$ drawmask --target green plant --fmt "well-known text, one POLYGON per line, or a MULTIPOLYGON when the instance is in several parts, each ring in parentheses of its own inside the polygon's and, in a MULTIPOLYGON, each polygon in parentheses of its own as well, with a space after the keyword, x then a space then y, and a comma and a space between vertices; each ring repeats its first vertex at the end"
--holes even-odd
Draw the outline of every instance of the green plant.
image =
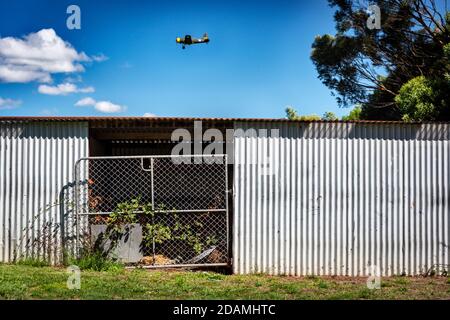
POLYGON ((415 121, 433 121, 446 118, 445 113, 449 114, 449 105, 448 101, 450 97, 450 82, 442 79, 431 79, 423 76, 419 76, 410 80, 403 85, 399 91, 398 95, 395 97, 395 101, 401 111, 403 120, 408 122, 415 121))
POLYGON ((110 214, 106 220, 107 229, 102 237, 99 237, 94 245, 94 250, 100 252, 104 251, 104 241, 109 239, 110 243, 105 253, 107 255, 115 249, 119 243, 120 240, 130 232, 134 225, 132 224, 139 223, 138 213, 141 213, 145 216, 153 215, 153 212, 151 204, 141 204, 140 197, 127 202, 119 203, 114 211, 110 214))
POLYGON ((317 286, 321 289, 328 289, 329 285, 328 287, 328 283, 322 280, 320 280, 319 282, 318 280, 317 286))
POLYGON ((131 224, 137 222, 137 217, 136 213, 143 207, 140 203, 140 198, 136 198, 138 199, 133 199, 129 202, 119 203, 116 209, 110 215, 108 221, 109 224, 115 227, 121 226, 125 224, 131 224))
POLYGON ((144 242, 148 245, 152 244, 153 241, 158 244, 161 244, 166 241, 172 239, 172 233, 170 228, 169 227, 159 223, 154 224, 148 223, 144 226, 145 230, 143 237, 144 242))
POLYGON ((407 292, 407 288, 405 287, 401 287, 400 286, 399 291, 403 293, 407 292))
POLYGON ((338 117, 334 114, 336 113, 330 112, 328 111, 327 113, 326 111, 322 117, 322 120, 330 121, 334 121, 338 120, 338 117))
POLYGON ((114 271, 123 270, 124 268, 123 264, 120 263, 110 257, 109 257, 102 252, 98 251, 91 252, 86 252, 82 254, 80 258, 68 258, 68 265, 74 265, 78 266, 81 270, 104 271, 114 271))
POLYGON ((410 280, 408 278, 402 277, 397 277, 393 278, 393 281, 397 284, 401 285, 405 285, 409 283, 410 280))
POLYGON ((363 288, 365 289, 361 289, 358 294, 358 298, 363 299, 370 299, 373 293, 374 292, 367 288, 363 288))
POLYGON ((365 289, 365 280, 361 283, 359 279, 350 277, 320 278, 329 284, 329 289, 323 290, 317 288, 316 283, 301 277, 284 277, 265 275, 227 275, 198 271, 179 271, 167 272, 157 271, 149 272, 142 269, 125 269, 118 274, 114 272, 100 272, 88 270, 82 272, 81 285, 81 290, 67 290, 67 272, 65 268, 47 267, 38 268, 22 265, 0 264, 0 299, 70 299, 74 300, 85 299, 180 299, 184 300, 191 299, 265 299, 363 299, 412 299, 416 300, 425 299, 449 299, 449 286, 446 278, 440 277, 433 278, 411 277, 409 283, 405 285, 400 285, 390 282, 391 286, 376 290, 365 289), (405 287, 408 291, 400 292, 400 287, 405 287))
POLYGON ((342 120, 347 121, 352 121, 359 120, 363 117, 361 116, 362 112, 362 108, 359 105, 350 111, 348 115, 342 117, 342 120))
POLYGON ((299 115, 296 110, 291 107, 287 107, 285 110, 286 114, 286 118, 290 120, 312 121, 313 121, 322 119, 319 116, 314 114, 310 115, 299 115))
POLYGON ((109 240, 111 244, 108 250, 110 252, 116 247, 119 241, 124 235, 131 228, 133 224, 140 223, 143 228, 142 243, 143 247, 152 248, 154 244, 162 244, 167 241, 183 241, 189 245, 196 254, 200 254, 204 250, 205 246, 210 246, 217 243, 217 239, 212 235, 203 235, 204 226, 200 216, 195 218, 189 223, 182 223, 177 213, 173 210, 169 213, 161 211, 167 210, 164 205, 159 205, 156 210, 148 203, 142 203, 141 198, 137 198, 126 202, 120 203, 106 221, 107 227, 104 237, 109 240), (170 214, 170 219, 162 215, 170 214))
POLYGON ((51 265, 49 263, 49 262, 40 258, 24 258, 22 259, 21 259, 16 262, 18 265, 22 265, 36 267, 42 267, 51 265))

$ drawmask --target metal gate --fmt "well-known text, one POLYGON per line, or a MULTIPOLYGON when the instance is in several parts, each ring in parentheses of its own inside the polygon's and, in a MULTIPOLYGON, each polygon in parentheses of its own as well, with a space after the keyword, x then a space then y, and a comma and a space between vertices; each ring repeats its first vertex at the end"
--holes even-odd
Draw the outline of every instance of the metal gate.
POLYGON ((146 267, 203 266, 220 266, 229 264, 228 184, 226 155, 190 155, 188 156, 135 156, 113 157, 91 157, 79 159, 75 167, 76 182, 75 191, 75 205, 77 233, 77 255, 83 254, 87 250, 99 250, 127 264, 146 267))

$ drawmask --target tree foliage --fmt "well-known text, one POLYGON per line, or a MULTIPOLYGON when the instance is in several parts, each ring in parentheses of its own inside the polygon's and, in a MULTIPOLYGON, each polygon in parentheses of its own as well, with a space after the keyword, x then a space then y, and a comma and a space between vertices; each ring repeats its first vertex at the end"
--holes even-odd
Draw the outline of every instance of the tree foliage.
POLYGON ((286 118, 290 120, 295 120, 312 121, 319 120, 334 121, 339 120, 337 116, 332 112, 325 112, 323 116, 321 117, 317 115, 314 114, 310 115, 299 115, 295 109, 291 107, 287 107, 285 110, 286 114, 286 118))
POLYGON ((337 116, 336 117, 335 113, 331 112, 325 112, 323 116, 322 115, 322 120, 333 121, 339 120, 337 116))
POLYGON ((368 10, 369 2, 354 0, 329 0, 329 4, 337 9, 334 16, 336 24, 336 34, 317 36, 312 46, 313 50, 311 57, 316 67, 320 79, 336 95, 339 106, 362 105, 361 117, 367 119, 416 119, 445 120, 449 112, 442 112, 447 106, 441 98, 442 94, 433 92, 437 89, 443 91, 448 85, 450 66, 449 60, 450 44, 450 15, 445 15, 438 7, 435 0, 383 0, 373 1, 381 10, 381 29, 368 29, 367 22, 371 14, 368 10), (407 98, 409 88, 414 87, 417 94, 421 85, 426 90, 434 91, 407 98), (412 111, 412 105, 406 101, 421 103, 421 96, 426 100, 418 107, 421 111, 412 111), (425 115, 428 109, 431 113, 425 115), (407 84, 406 88, 401 90, 407 84))
POLYGON ((428 79, 423 76, 420 76, 412 79, 402 86, 395 100, 403 115, 402 118, 405 121, 431 121, 439 119, 449 119, 450 103, 450 87, 448 81, 444 80, 432 80, 428 79))
POLYGON ((342 120, 347 121, 352 121, 359 120, 363 119, 361 117, 362 110, 361 106, 357 105, 354 109, 352 109, 348 115, 342 117, 342 120))
POLYGON ((291 107, 287 107, 285 111, 286 113, 286 118, 290 120, 300 120, 309 121, 320 120, 321 118, 317 115, 299 115, 296 110, 291 107))

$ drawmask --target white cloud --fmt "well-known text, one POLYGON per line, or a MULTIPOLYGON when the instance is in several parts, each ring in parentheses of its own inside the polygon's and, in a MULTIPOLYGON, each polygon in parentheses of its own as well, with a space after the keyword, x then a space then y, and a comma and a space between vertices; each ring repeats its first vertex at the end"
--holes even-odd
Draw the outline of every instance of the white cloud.
POLYGON ((152 113, 144 113, 143 117, 156 117, 156 115, 152 113))
POLYGON ((126 110, 126 106, 115 104, 109 101, 97 101, 90 97, 87 97, 82 99, 75 103, 75 106, 93 106, 97 111, 105 113, 117 113, 122 112, 126 110))
POLYGON ((1 59, 0 62, 0 82, 23 83, 34 81, 45 82, 51 82, 51 77, 49 73, 31 69, 27 67, 15 65, 1 65, 1 59))
POLYGON ((21 105, 22 101, 18 100, 8 99, 9 98, 4 99, 0 97, 0 110, 8 110, 16 108, 21 105))
POLYGON ((52 95, 67 95, 73 93, 91 93, 95 91, 96 90, 92 87, 78 88, 76 84, 70 83, 63 83, 56 86, 42 85, 41 84, 38 88, 38 92, 43 94, 52 95))
POLYGON ((105 61, 109 59, 107 56, 102 53, 98 55, 95 55, 91 56, 91 59, 96 62, 101 62, 105 61))
POLYGON ((115 104, 108 101, 100 101, 95 104, 95 109, 101 112, 108 113, 114 113, 121 112, 125 110, 125 107, 120 105, 115 104))
POLYGON ((88 57, 84 52, 79 52, 69 43, 60 38, 53 29, 43 29, 35 33, 31 33, 22 38, 8 37, 0 38, 0 82, 14 82, 23 83, 35 81, 42 82, 51 82, 52 78, 51 75, 55 73, 72 73, 85 71, 82 62, 97 61, 101 61, 105 56, 88 57))
POLYGON ((78 101, 75 105, 76 106, 95 106, 96 101, 92 98, 91 97, 87 97, 78 101))

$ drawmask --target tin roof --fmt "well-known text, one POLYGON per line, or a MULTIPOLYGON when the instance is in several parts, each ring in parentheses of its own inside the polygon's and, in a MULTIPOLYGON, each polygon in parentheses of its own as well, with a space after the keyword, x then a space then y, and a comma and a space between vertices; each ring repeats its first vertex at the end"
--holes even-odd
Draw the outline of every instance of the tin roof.
POLYGON ((284 118, 212 118, 190 117, 119 117, 109 117, 105 116, 101 117, 69 116, 65 117, 57 116, 0 116, 0 121, 11 121, 18 122, 22 121, 31 122, 62 122, 66 121, 75 122, 86 121, 90 123, 101 124, 113 123, 116 125, 120 123, 125 123, 130 124, 135 123, 176 122, 186 122, 201 121, 205 122, 229 124, 235 122, 261 122, 284 123, 288 122, 299 123, 339 123, 394 124, 450 124, 450 122, 446 121, 409 122, 381 120, 291 120, 284 118))
MULTIPOLYGON (((217 118, 195 117, 159 117, 119 116, 110 117, 106 116, 27 116, 0 116, 0 121, 4 121, 51 122, 78 122, 82 121, 93 122, 131 122, 135 121, 150 122, 187 122, 194 121, 217 122, 231 123, 232 122, 290 122, 309 123, 313 122, 326 123, 374 123, 379 124, 383 123, 388 124, 404 124, 406 123, 401 121, 359 120, 350 120, 346 121, 340 120, 291 120, 284 118, 217 118)), ((430 123, 445 123, 449 124, 450 122, 411 122, 411 124, 430 123)))

